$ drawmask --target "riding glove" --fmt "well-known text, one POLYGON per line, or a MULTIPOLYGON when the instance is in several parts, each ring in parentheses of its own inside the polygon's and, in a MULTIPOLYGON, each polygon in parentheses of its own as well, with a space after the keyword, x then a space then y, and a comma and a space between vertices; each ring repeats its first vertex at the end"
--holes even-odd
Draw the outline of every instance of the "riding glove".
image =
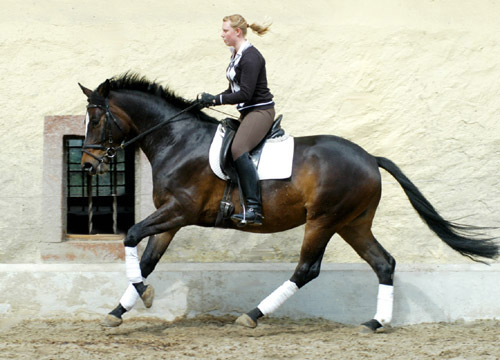
POLYGON ((214 106, 215 104, 215 96, 208 93, 203 92, 199 100, 201 104, 208 107, 209 106, 214 106))

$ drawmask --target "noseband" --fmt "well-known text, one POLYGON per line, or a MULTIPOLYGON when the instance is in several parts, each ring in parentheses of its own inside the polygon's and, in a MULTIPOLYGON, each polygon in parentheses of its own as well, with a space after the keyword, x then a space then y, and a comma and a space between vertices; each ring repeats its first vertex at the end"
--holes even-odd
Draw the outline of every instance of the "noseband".
POLYGON ((100 144, 87 145, 83 145, 83 152, 97 160, 100 163, 104 162, 104 158, 113 158, 116 156, 117 148, 113 146, 112 121, 121 132, 125 134, 124 130, 121 127, 116 118, 110 110, 109 107, 109 103, 107 97, 104 100, 104 105, 91 104, 87 106, 87 110, 93 108, 98 108, 105 111, 105 127, 100 144), (98 157, 85 149, 96 149, 105 151, 105 155, 101 157, 98 157), (106 141, 106 137, 108 140, 108 146, 103 145, 106 141))

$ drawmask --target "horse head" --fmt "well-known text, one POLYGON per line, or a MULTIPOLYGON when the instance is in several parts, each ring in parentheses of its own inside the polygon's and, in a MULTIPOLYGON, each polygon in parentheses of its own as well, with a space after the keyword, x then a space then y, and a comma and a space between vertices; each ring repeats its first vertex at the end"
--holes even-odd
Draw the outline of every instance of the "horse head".
POLYGON ((81 164, 83 169, 93 175, 105 173, 108 169, 107 164, 119 148, 123 148, 137 142, 146 155, 155 156, 157 146, 164 148, 165 143, 179 143, 195 129, 208 137, 208 133, 200 130, 205 125, 213 127, 213 132, 219 123, 216 119, 203 113, 198 102, 186 100, 178 96, 172 91, 135 73, 128 72, 107 80, 92 91, 79 84, 81 89, 88 99, 86 129, 86 133, 81 164), (142 141, 148 136, 155 140, 142 141), (183 121, 183 126, 176 126, 179 121, 183 121), (186 126, 189 122, 192 126, 186 126))
POLYGON ((110 159, 114 157, 122 142, 130 130, 130 120, 128 116, 113 100, 112 98, 108 79, 93 91, 79 84, 80 88, 87 97, 88 101, 85 126, 86 126, 86 131, 81 162, 82 169, 88 171, 91 175, 104 174, 109 170, 108 165, 110 159))

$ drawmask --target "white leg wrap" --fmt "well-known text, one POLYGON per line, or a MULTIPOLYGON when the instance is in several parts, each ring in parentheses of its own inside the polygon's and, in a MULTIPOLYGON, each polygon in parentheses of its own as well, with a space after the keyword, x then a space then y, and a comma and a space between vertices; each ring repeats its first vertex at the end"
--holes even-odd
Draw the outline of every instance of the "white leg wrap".
POLYGON ((143 278, 142 277, 137 250, 137 247, 125 247, 126 276, 131 283, 137 283, 142 282, 143 278))
POLYGON ((377 311, 374 318, 376 320, 383 325, 387 325, 391 322, 392 318, 393 306, 393 286, 387 285, 379 284, 379 288, 377 300, 377 311))
POLYGON ((262 301, 261 301, 257 308, 265 315, 271 314, 276 310, 288 299, 299 290, 295 283, 288 280, 285 282, 278 288, 262 301))
POLYGON ((120 305, 128 311, 132 309, 138 300, 139 298, 139 294, 131 282, 120 300, 120 305))

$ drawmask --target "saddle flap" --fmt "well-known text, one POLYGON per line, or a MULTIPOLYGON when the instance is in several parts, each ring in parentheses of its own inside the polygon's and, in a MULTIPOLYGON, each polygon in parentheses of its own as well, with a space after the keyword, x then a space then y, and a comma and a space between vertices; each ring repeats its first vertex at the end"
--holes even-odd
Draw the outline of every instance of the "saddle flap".
MULTIPOLYGON (((262 152, 257 169, 260 180, 281 179, 287 179, 291 177, 294 154, 294 138, 286 133, 284 136, 276 140, 267 141, 263 147, 262 152)), ((229 177, 226 172, 231 170, 223 171, 222 166, 220 161, 221 157, 221 148, 224 135, 222 124, 221 123, 215 132, 209 152, 209 158, 210 166, 214 174, 220 179, 228 181, 229 177)), ((226 152, 230 154, 228 146, 226 152)))
POLYGON ((257 169, 258 167, 262 153, 263 148, 267 140, 271 139, 275 139, 281 137, 285 135, 285 131, 281 127, 281 121, 284 115, 279 115, 274 122, 271 128, 267 134, 264 138, 250 153, 252 159, 257 169))
POLYGON ((240 124, 240 122, 235 119, 227 118, 222 121, 222 124, 224 135, 219 156, 221 169, 232 181, 237 182, 237 175, 232 163, 232 157, 230 151, 233 140, 236 132, 240 124))
MULTIPOLYGON (((222 125, 224 132, 220 154, 220 161, 221 169, 232 181, 237 182, 237 174, 234 168, 234 161, 231 156, 230 149, 236 133, 240 125, 240 123, 237 119, 227 118, 222 121, 222 125)), ((263 148, 265 144, 266 140, 278 138, 285 135, 285 131, 281 127, 281 122, 284 116, 280 114, 273 123, 271 128, 264 138, 255 148, 250 151, 250 155, 256 167, 258 167, 263 148)))

